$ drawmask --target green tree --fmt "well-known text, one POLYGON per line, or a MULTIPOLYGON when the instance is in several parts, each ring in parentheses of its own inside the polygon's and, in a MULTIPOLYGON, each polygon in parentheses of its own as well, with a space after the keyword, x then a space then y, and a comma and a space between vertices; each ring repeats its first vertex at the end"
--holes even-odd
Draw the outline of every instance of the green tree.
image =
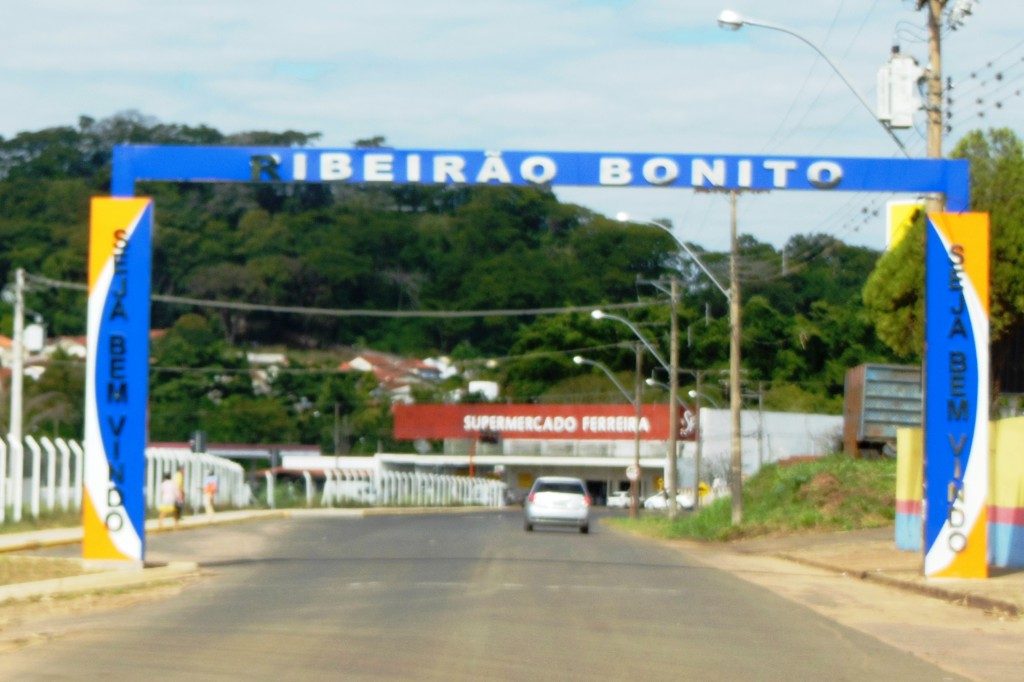
POLYGON ((238 395, 233 395, 226 398, 207 411, 201 421, 201 427, 205 430, 210 441, 244 443, 289 443, 298 440, 297 422, 293 412, 274 398, 263 396, 259 397, 238 395))
MULTIPOLYGON (((1012 131, 1005 129, 971 132, 958 143, 950 156, 970 161, 971 187, 971 210, 989 212, 991 222, 991 337, 993 344, 993 368, 997 371, 1005 363, 1010 349, 1005 341, 1024 326, 1024 276, 1020 268, 1024 253, 1024 147, 1012 131)), ((874 318, 881 340, 904 359, 919 359, 923 343, 923 217, 900 244, 881 258, 864 288, 864 302, 874 318)))
POLYGON ((742 353, 745 366, 751 370, 751 379, 764 379, 772 377, 775 373, 779 345, 790 337, 788 326, 790 321, 775 310, 764 296, 753 296, 747 300, 743 308, 742 321, 743 343, 742 353))
POLYGON ((919 362, 923 346, 923 325, 924 303, 923 291, 924 271, 924 217, 921 216, 898 244, 883 255, 866 282, 863 293, 863 302, 874 320, 878 337, 903 361, 919 362))
POLYGON ((26 381, 24 387, 24 401, 23 428, 26 433, 47 433, 54 436, 81 438, 84 424, 84 363, 59 350, 50 357, 45 371, 38 381, 26 381))
POLYGON ((216 324, 199 315, 187 313, 153 345, 154 366, 151 371, 150 392, 150 433, 153 440, 186 440, 189 434, 200 427, 207 415, 215 412, 218 402, 234 395, 251 395, 251 380, 245 370, 244 356, 227 346, 216 324))

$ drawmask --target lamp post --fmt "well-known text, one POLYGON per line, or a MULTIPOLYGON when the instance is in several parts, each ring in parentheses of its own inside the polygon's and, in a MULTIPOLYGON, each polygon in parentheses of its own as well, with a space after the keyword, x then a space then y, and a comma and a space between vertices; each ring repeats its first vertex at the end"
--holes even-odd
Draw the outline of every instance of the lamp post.
MULTIPOLYGON (((704 394, 690 389, 688 396, 695 401, 693 406, 696 414, 696 425, 694 463, 694 509, 700 509, 700 488, 702 465, 702 451, 703 435, 701 417, 701 406, 699 398, 704 394)), ((646 379, 647 385, 669 390, 669 386, 661 382, 656 381, 652 376, 646 379)), ((681 370, 692 373, 696 376, 698 387, 702 384, 703 370, 681 370)), ((689 407, 679 397, 678 402, 679 406, 685 409, 689 407)))
POLYGON ((700 391, 695 390, 688 391, 689 398, 690 397, 696 400, 705 400, 710 403, 715 409, 720 409, 720 405, 717 401, 707 394, 700 391))
POLYGON ((637 518, 639 514, 639 499, 640 447, 640 422, 642 418, 642 388, 640 378, 642 374, 642 348, 640 344, 636 344, 635 348, 636 364, 635 385, 633 398, 608 367, 601 363, 587 359, 579 355, 573 356, 573 362, 578 365, 590 365, 598 368, 605 374, 624 396, 628 402, 634 406, 636 420, 634 442, 633 468, 637 474, 635 478, 630 478, 630 518, 637 518))
MULTIPOLYGON (((677 238, 669 227, 655 221, 638 221, 642 224, 653 226, 667 232, 694 260, 711 280, 725 296, 729 303, 730 319, 730 395, 731 421, 730 492, 732 500, 732 525, 739 525, 742 521, 742 446, 741 441, 740 360, 741 324, 740 292, 738 274, 737 191, 730 191, 730 286, 727 291, 696 255, 677 238)), ((675 364, 669 375, 675 379, 675 364)), ((628 214, 619 214, 620 219, 628 219, 628 214)))
POLYGON ((619 212, 615 218, 621 222, 640 224, 655 227, 667 233, 687 255, 704 273, 712 282, 721 293, 728 299, 730 295, 729 291, 716 277, 697 254, 684 242, 677 237, 669 226, 659 222, 652 220, 635 219, 625 212, 619 212))
POLYGON ((614 385, 630 404, 634 403, 633 397, 614 375, 607 366, 602 363, 585 358, 579 355, 572 357, 574 364, 581 365, 587 365, 596 367, 601 370, 614 385))
MULTIPOLYGON (((656 380, 652 377, 649 377, 644 381, 647 386, 660 388, 666 391, 670 391, 670 385, 656 380)), ((681 407, 685 408, 688 405, 681 399, 683 398, 677 396, 677 404, 681 407)), ((692 390, 688 392, 689 397, 694 397, 694 392, 692 390)), ((693 372, 693 370, 680 369, 681 372, 693 372)))
POLYGON ((10 438, 20 443, 22 436, 23 408, 24 347, 24 306, 25 272, 23 268, 18 268, 15 273, 15 281, 13 303, 12 370, 9 430, 10 438))
POLYGON ((625 325, 632 331, 659 363, 670 375, 670 392, 668 414, 668 439, 666 456, 665 481, 668 500, 668 516, 673 519, 677 516, 678 508, 676 497, 677 489, 677 468, 676 463, 678 444, 678 427, 679 423, 677 402, 678 368, 678 330, 676 320, 676 310, 677 292, 675 279, 673 280, 671 293, 672 305, 672 324, 670 344, 670 356, 671 360, 668 364, 657 351, 647 340, 637 327, 625 318, 598 310, 592 311, 591 316, 597 320, 608 318, 615 320, 625 325))
POLYGON ((666 371, 671 371, 670 365, 666 362, 660 354, 650 343, 635 325, 627 319, 622 317, 599 309, 596 309, 591 312, 591 317, 596 320, 610 319, 621 323, 629 328, 643 345, 666 371))
POLYGON ((23 487, 22 483, 24 462, 23 453, 23 401, 24 357, 24 305, 25 271, 19 267, 15 274, 14 298, 13 302, 14 318, 13 322, 11 396, 8 440, 11 446, 12 477, 15 482, 12 504, 13 504, 12 517, 16 523, 22 519, 23 487))
POLYGON ((747 17, 733 10, 725 9, 719 15, 717 21, 719 26, 724 29, 736 31, 745 26, 753 26, 783 32, 796 38, 812 48, 833 70, 871 116, 883 129, 894 142, 905 157, 911 158, 909 153, 899 139, 893 132, 882 120, 878 119, 875 113, 842 71, 816 44, 793 30, 783 26, 747 17))

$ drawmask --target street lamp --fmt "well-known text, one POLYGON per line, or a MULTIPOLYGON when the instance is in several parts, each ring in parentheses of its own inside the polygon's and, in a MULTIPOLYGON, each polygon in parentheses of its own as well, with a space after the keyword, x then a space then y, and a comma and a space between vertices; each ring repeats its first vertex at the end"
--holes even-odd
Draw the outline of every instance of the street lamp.
MULTIPOLYGON (((670 390, 669 384, 658 381, 652 377, 648 377, 645 381, 646 386, 660 388, 666 391, 670 390)), ((687 407, 687 404, 679 397, 677 397, 677 404, 683 407, 687 407)), ((693 391, 689 392, 690 397, 693 397, 693 391)), ((690 370, 682 370, 686 372, 690 370)))
POLYGON ((624 212, 620 212, 616 214, 616 219, 621 222, 647 225, 658 228, 670 235, 677 244, 698 266, 726 298, 727 300, 731 297, 729 290, 723 286, 698 255, 684 242, 677 237, 669 226, 653 220, 648 220, 631 218, 629 214, 624 212))
POLYGON ((630 518, 637 518, 639 514, 640 460, 640 424, 642 417, 642 391, 640 379, 642 372, 642 353, 641 346, 637 343, 635 351, 635 396, 631 397, 625 387, 621 384, 608 367, 601 363, 587 359, 579 355, 573 356, 573 362, 578 365, 589 365, 599 368, 612 382, 626 398, 629 403, 634 406, 636 423, 635 425, 633 467, 636 477, 630 477, 630 518))
POLYGON ((610 313, 605 312, 599 309, 596 309, 591 312, 591 317, 596 320, 609 319, 619 322, 627 326, 666 371, 671 371, 670 365, 664 360, 658 352, 648 341, 639 329, 631 322, 627 319, 610 313))
POLYGON ((627 390, 605 364, 599 362, 587 359, 579 355, 572 357, 574 364, 581 365, 588 365, 596 367, 601 370, 632 406, 634 403, 634 399, 627 390))
POLYGON ((785 33, 798 39, 813 49, 834 71, 876 122, 880 125, 895 143, 905 157, 912 158, 903 144, 890 128, 882 120, 878 119, 874 111, 837 65, 816 45, 804 36, 786 27, 771 23, 746 17, 734 10, 726 9, 719 14, 717 21, 720 27, 727 30, 737 31, 744 26, 760 27, 785 33))
MULTIPOLYGON (((742 461, 740 389, 741 341, 741 331, 742 327, 738 270, 738 239, 736 214, 737 192, 730 191, 730 285, 727 291, 696 256, 677 239, 669 227, 655 221, 639 221, 644 224, 656 227, 670 234, 677 243, 687 251, 726 297, 729 304, 730 332, 730 394, 731 430, 730 457, 732 512, 732 525, 738 525, 742 520, 742 461)), ((700 469, 700 449, 699 446, 696 461, 696 470, 700 469)), ((620 219, 628 219, 628 215, 620 213, 620 219)), ((675 382, 675 373, 670 370, 670 375, 675 382)), ((698 391, 700 378, 698 374, 698 391)))
MULTIPOLYGON (((676 460, 677 456, 678 424, 677 389, 678 375, 678 329, 676 313, 677 291, 677 283, 673 278, 671 293, 671 317, 670 364, 666 362, 635 325, 627 319, 596 309, 591 312, 591 316, 596 320, 607 318, 615 320, 627 326, 669 374, 671 384, 668 411, 668 425, 669 429, 666 456, 665 480, 668 496, 668 514, 670 519, 674 519, 678 512, 676 496, 677 490, 677 471, 676 460)), ((639 403, 640 379, 640 362, 638 357, 637 366, 637 390, 639 403)))
POLYGON ((711 403, 713 407, 720 410, 720 404, 715 400, 703 392, 699 392, 691 389, 688 392, 689 397, 695 399, 702 399, 707 401, 711 403))
POLYGON ((11 447, 11 458, 12 478, 16 483, 13 492, 13 521, 18 522, 22 519, 23 493, 22 479, 23 473, 23 390, 24 368, 24 312, 25 270, 18 267, 15 272, 15 281, 13 290, 5 289, 3 298, 13 304, 12 364, 10 410, 8 441, 11 447))
MULTIPOLYGON (((677 398, 679 406, 684 409, 688 428, 692 425, 695 430, 694 469, 694 510, 700 509, 700 490, 702 466, 703 434, 701 416, 701 408, 700 399, 704 394, 694 390, 690 390, 687 395, 694 400, 694 411, 690 412, 690 406, 683 402, 681 398, 677 398)), ((650 377, 645 380, 648 386, 671 390, 669 386, 650 377)), ((703 372, 690 370, 696 375, 698 384, 701 383, 703 372)))
POLYGON ((669 386, 667 384, 658 381, 652 377, 648 377, 645 381, 645 385, 652 387, 656 387, 668 390, 669 386))

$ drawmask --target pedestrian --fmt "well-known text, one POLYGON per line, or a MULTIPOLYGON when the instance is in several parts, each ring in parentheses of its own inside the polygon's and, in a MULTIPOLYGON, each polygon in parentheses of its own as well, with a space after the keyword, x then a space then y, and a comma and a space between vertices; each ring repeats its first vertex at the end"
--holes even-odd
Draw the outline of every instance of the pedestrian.
POLYGON ((217 477, 212 470, 208 470, 203 482, 203 496, 205 512, 209 516, 214 515, 214 500, 218 487, 217 477))
MULTIPOLYGON (((164 519, 168 516, 174 516, 176 507, 177 493, 177 487, 170 474, 165 473, 161 482, 159 490, 158 519, 158 527, 163 528, 164 519)), ((177 525, 176 519, 174 524, 177 525)))
POLYGON ((177 494, 176 494, 174 515, 175 523, 179 523, 183 513, 185 498, 185 492, 184 488, 185 474, 184 467, 178 467, 174 474, 173 478, 176 488, 177 494))

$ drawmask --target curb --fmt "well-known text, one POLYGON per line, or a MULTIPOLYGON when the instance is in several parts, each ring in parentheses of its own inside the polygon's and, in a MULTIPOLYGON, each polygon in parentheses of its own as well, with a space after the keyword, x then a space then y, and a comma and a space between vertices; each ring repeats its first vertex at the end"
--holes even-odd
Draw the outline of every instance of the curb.
POLYGON ((168 563, 162 566, 143 568, 135 567, 25 583, 19 583, 0 586, 0 605, 46 597, 70 596, 87 593, 108 591, 130 587, 141 587, 174 581, 199 574, 198 563, 181 561, 168 563))
POLYGON ((774 553, 769 556, 863 580, 880 584, 929 597, 938 598, 949 602, 990 612, 995 612, 1016 618, 1024 615, 1024 611, 1015 603, 1000 599, 974 594, 960 590, 946 588, 935 585, 921 584, 893 577, 883 573, 868 571, 853 571, 830 564, 785 553, 774 553))
MULTIPOLYGON (((83 538, 83 532, 81 527, 40 530, 22 533, 27 537, 19 541, 11 541, 0 534, 0 554, 80 543, 83 538)), ((198 515, 186 517, 187 521, 177 526, 169 525, 158 528, 156 520, 150 519, 146 522, 146 535, 158 534, 186 530, 214 525, 236 523, 264 518, 284 517, 287 510, 260 510, 241 512, 227 512, 208 518, 198 515)))

